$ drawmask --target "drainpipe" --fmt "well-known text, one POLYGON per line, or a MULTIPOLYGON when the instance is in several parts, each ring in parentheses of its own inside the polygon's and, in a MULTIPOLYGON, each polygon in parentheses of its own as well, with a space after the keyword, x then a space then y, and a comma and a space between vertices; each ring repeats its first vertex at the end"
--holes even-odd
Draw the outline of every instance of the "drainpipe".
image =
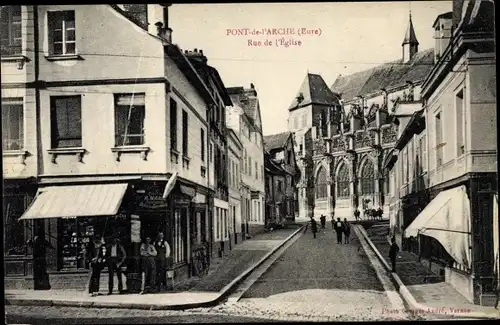
MULTIPOLYGON (((35 108, 36 138, 37 164, 37 185, 39 181, 39 175, 43 174, 43 153, 41 132, 40 111, 40 104, 39 65, 39 28, 38 9, 38 5, 33 5, 34 38, 34 79, 35 101, 35 108)), ((45 220, 41 220, 36 227, 34 227, 37 232, 38 228, 45 224, 45 220)))

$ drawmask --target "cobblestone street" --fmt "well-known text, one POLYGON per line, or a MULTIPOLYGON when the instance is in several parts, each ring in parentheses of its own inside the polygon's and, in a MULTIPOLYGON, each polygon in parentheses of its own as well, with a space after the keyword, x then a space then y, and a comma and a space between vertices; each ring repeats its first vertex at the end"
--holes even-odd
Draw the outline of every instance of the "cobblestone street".
MULTIPOLYGON (((284 321, 348 321, 391 320, 404 319, 405 315, 393 312, 395 308, 391 303, 370 262, 362 248, 358 251, 358 241, 354 238, 349 245, 337 244, 330 228, 319 232, 315 240, 310 232, 305 233, 288 248, 259 280, 244 294, 242 299, 235 303, 227 302, 211 308, 201 308, 182 311, 171 311, 67 308, 58 307, 6 306, 7 314, 19 321, 30 321, 36 318, 46 321, 50 320, 59 321, 66 318, 78 319, 78 323, 89 323, 93 320, 103 321, 111 318, 115 323, 148 320, 155 322, 161 320, 172 323, 179 322, 253 322, 269 320, 284 321)), ((77 321, 70 322, 64 324, 73 324, 77 321)))

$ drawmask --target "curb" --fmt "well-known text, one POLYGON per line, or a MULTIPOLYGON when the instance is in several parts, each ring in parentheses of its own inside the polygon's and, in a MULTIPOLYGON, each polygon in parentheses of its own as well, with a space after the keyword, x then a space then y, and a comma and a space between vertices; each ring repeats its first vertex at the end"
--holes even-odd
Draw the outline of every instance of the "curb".
MULTIPOLYGON (((417 302, 406 286, 405 286, 400 278, 397 273, 391 272, 391 268, 386 260, 382 256, 381 254, 369 238, 367 232, 363 227, 359 225, 355 225, 358 229, 368 244, 384 267, 385 267, 386 271, 390 273, 392 280, 396 283, 396 287, 398 291, 403 298, 406 304, 413 310, 424 310, 431 311, 439 308, 430 307, 417 302)), ((435 313, 431 312, 426 314, 437 315, 445 315, 459 318, 490 319, 497 319, 499 316, 489 316, 479 312, 473 312, 465 314, 463 313, 455 313, 449 312, 444 314, 442 313, 435 313)))
POLYGON ((106 308, 154 310, 181 310, 197 308, 210 307, 217 305, 223 300, 251 273, 262 264, 271 256, 295 236, 303 230, 304 226, 302 226, 295 231, 253 265, 248 268, 241 274, 227 285, 220 291, 218 296, 214 299, 200 302, 175 305, 150 304, 136 303, 99 302, 88 302, 65 300, 18 299, 5 299, 5 305, 36 306, 42 306, 75 307, 98 308, 106 308))

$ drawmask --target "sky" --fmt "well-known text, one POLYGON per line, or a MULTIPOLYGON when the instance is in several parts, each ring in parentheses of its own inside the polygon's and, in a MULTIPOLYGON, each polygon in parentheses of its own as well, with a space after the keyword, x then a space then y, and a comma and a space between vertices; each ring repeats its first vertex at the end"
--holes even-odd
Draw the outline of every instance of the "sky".
POLYGON ((402 55, 401 45, 408 25, 410 8, 415 31, 419 44, 419 51, 434 47, 432 24, 438 15, 452 10, 452 1, 435 1, 389 2, 380 2, 260 3, 217 4, 174 4, 169 9, 169 25, 173 29, 172 41, 184 50, 202 49, 210 64, 217 69, 226 87, 243 86, 247 88, 253 83, 258 93, 262 119, 263 134, 267 135, 287 131, 288 109, 308 72, 321 75, 330 88, 339 74, 346 75, 371 68, 382 63, 399 59, 402 55), (285 29, 294 29, 295 35, 249 35, 252 30, 268 32, 274 28, 281 32, 285 29), (300 45, 282 46, 281 38, 296 44, 300 41, 300 45), (249 45, 249 41, 262 42, 259 46, 249 45), (304 29, 313 33, 304 35, 298 32, 304 29))

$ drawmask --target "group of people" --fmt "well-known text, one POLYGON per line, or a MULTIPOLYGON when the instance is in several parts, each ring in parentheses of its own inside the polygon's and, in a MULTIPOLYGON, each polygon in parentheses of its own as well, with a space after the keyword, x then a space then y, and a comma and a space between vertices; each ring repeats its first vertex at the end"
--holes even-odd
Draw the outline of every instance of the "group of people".
MULTIPOLYGON (((99 242, 95 243, 95 248, 89 252, 92 254, 90 262, 90 276, 88 290, 90 296, 96 296, 99 291, 99 283, 101 272, 107 266, 109 279, 108 284, 108 296, 113 293, 115 273, 118 280, 118 290, 120 294, 124 293, 122 279, 123 269, 127 256, 126 252, 118 237, 114 236, 111 244, 106 244, 103 237, 99 242)), ((162 287, 167 288, 166 275, 170 258, 171 251, 170 246, 164 238, 163 232, 159 232, 156 240, 153 244, 150 237, 146 237, 144 242, 140 245, 141 267, 142 280, 141 283, 141 294, 151 291, 161 291, 162 287)))
MULTIPOLYGON (((332 229, 336 232, 337 236, 337 243, 342 245, 342 237, 344 237, 344 243, 347 244, 349 243, 350 232, 351 228, 350 224, 345 217, 343 222, 339 217, 336 221, 332 215, 331 221, 332 225, 332 229)), ((317 221, 313 218, 315 217, 311 217, 311 230, 315 239, 318 231, 317 221)), ((326 224, 326 216, 322 215, 320 217, 321 228, 325 230, 326 224)))

